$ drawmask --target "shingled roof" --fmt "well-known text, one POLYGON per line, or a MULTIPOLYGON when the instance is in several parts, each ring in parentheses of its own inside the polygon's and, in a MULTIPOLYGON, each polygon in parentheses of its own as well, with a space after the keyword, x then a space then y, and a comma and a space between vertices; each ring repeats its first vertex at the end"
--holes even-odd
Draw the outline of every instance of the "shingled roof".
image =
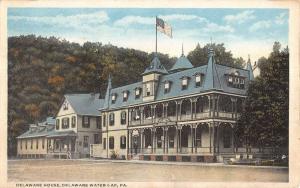
POLYGON ((104 99, 99 99, 99 93, 95 94, 90 94, 66 94, 65 97, 77 114, 82 115, 100 116, 100 112, 98 110, 98 109, 103 107, 104 101, 104 99))
POLYGON ((52 117, 48 117, 46 120, 46 121, 38 123, 39 124, 31 124, 29 130, 17 137, 18 139, 25 138, 43 137, 46 136, 51 133, 55 131, 54 129, 55 123, 55 118, 52 117))

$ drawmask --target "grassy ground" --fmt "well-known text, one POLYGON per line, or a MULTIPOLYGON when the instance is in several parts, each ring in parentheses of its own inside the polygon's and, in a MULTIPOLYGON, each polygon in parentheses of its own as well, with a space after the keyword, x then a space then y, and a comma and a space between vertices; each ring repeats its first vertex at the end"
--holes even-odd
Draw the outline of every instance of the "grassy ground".
POLYGON ((102 182, 111 181, 117 182, 124 181, 130 182, 155 181, 169 181, 173 182, 182 181, 200 181, 205 182, 209 181, 216 182, 224 181, 227 182, 240 181, 263 182, 288 182, 288 168, 273 168, 239 167, 231 167, 211 165, 207 166, 179 165, 146 164, 124 163, 120 163, 105 161, 64 160, 14 160, 8 162, 8 181, 18 182, 21 181, 75 181, 85 182, 90 181, 102 182))

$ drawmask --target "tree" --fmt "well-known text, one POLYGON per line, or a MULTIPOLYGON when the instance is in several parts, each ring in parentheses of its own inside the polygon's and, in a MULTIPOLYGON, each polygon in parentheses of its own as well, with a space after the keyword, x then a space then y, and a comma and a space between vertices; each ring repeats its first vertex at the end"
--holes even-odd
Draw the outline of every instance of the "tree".
POLYGON ((288 123, 289 89, 289 56, 288 47, 280 52, 280 43, 274 42, 273 51, 268 58, 261 58, 258 63, 258 67, 260 68, 260 74, 250 85, 248 91, 248 97, 245 102, 245 107, 237 126, 235 130, 238 134, 239 139, 244 141, 247 146, 248 144, 272 147, 274 149, 280 147, 288 149, 288 123))
POLYGON ((201 47, 199 43, 198 43, 195 49, 189 53, 187 57, 191 62, 194 66, 201 66, 207 64, 208 60, 208 51, 211 46, 214 50, 215 54, 215 59, 217 64, 221 64, 223 65, 230 66, 238 68, 242 68, 245 66, 245 62, 242 57, 234 58, 231 52, 232 51, 226 51, 226 47, 225 49, 223 42, 222 44, 206 44, 202 49, 201 47))

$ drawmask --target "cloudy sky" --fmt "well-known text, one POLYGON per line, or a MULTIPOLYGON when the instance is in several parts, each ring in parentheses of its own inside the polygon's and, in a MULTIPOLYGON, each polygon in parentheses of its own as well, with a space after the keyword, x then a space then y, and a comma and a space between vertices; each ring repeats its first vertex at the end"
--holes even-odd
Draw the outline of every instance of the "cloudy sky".
POLYGON ((210 36, 214 43, 224 43, 227 49, 232 51, 233 55, 236 57, 242 56, 246 60, 249 53, 253 61, 257 60, 259 57, 268 55, 272 49, 272 45, 274 41, 278 41, 285 47, 288 43, 288 19, 289 13, 287 9, 182 9, 143 9, 139 8, 129 9, 111 9, 107 8, 103 9, 53 8, 10 8, 8 11, 8 35, 11 36, 34 34, 44 36, 54 36, 62 38, 82 44, 86 41, 109 43, 122 47, 128 47, 151 52, 155 50, 155 16, 159 16, 171 25, 173 30, 173 39, 158 32, 158 51, 173 56, 179 56, 181 53, 181 45, 183 42, 185 54, 194 49, 198 42, 202 46, 210 42, 210 36))

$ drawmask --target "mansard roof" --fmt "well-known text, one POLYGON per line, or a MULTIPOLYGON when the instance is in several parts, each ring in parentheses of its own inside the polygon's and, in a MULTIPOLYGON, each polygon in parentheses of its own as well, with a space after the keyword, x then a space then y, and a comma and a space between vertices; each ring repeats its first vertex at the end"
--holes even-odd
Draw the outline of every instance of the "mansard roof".
MULTIPOLYGON (((195 75, 200 74, 204 75, 204 83, 209 76, 210 72, 208 68, 209 64, 185 70, 161 76, 159 82, 157 91, 155 101, 165 100, 177 97, 207 92, 213 90, 219 90, 211 84, 207 84, 203 83, 200 87, 195 87, 195 75), (185 76, 190 77, 188 84, 188 87, 182 91, 181 78, 185 76), (165 81, 173 81, 169 92, 164 94, 164 85, 165 81)), ((135 98, 135 88, 139 87, 142 88, 142 82, 139 82, 119 87, 111 89, 111 94, 117 94, 116 102, 112 105, 111 95, 108 101, 110 109, 117 108, 126 107, 132 105, 140 104, 144 103, 142 97, 142 96, 138 99, 135 98), (127 89, 130 93, 126 102, 123 102, 123 93, 127 89)), ((246 95, 246 89, 239 89, 227 86, 227 82, 226 75, 233 74, 237 71, 239 72, 240 76, 245 78, 246 88, 249 80, 249 70, 235 68, 217 64, 214 64, 214 74, 218 75, 219 84, 219 88, 222 88, 222 92, 235 94, 242 95, 246 95)))
POLYGON ((72 107, 78 115, 84 115, 99 116, 100 114, 100 112, 98 110, 98 109, 103 107, 104 101, 104 99, 99 99, 99 93, 94 94, 88 93, 90 94, 66 94, 65 97, 68 101, 72 107))
POLYGON ((161 63, 158 57, 157 56, 156 54, 150 64, 150 66, 146 68, 146 69, 142 75, 145 75, 153 73, 168 74, 168 72, 165 68, 161 63))
POLYGON ((29 130, 17 137, 18 139, 25 138, 42 137, 46 136, 51 133, 55 131, 54 129, 55 123, 55 118, 51 117, 48 117, 46 120, 46 121, 35 124, 31 124, 29 130))

